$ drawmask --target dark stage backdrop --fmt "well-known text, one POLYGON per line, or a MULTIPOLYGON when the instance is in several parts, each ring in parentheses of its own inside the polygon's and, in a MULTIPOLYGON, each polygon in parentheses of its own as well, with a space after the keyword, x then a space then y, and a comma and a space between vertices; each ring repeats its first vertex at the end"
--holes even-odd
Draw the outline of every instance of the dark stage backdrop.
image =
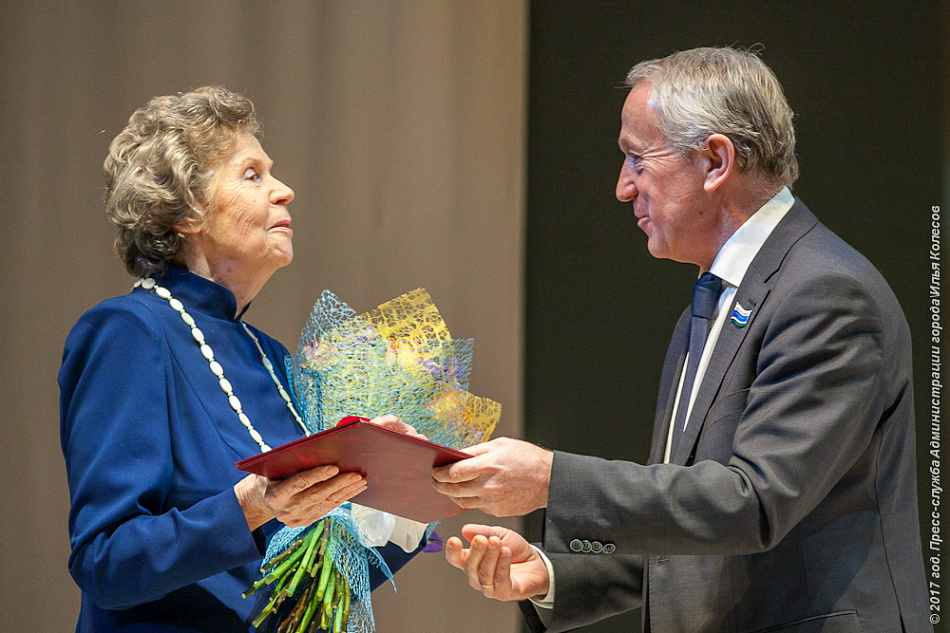
MULTIPOLYGON (((941 143, 941 78, 946 77, 946 14, 936 2, 913 3, 914 10, 869 2, 835 5, 733 2, 704 7, 691 3, 596 2, 563 0, 532 3, 530 17, 526 306, 525 419, 527 438, 555 449, 643 462, 647 457, 661 364, 675 319, 688 303, 696 268, 650 257, 629 205, 615 201, 614 189, 622 158, 617 146, 625 74, 634 63, 700 45, 762 46, 762 57, 778 76, 796 113, 801 177, 793 189, 825 223, 872 260, 895 289, 914 332, 921 518, 929 525, 929 274, 930 208, 948 200, 942 185, 946 143, 941 143)), ((591 632, 639 631, 639 610, 584 629, 591 632)), ((528 518, 529 537, 540 539, 540 514, 528 518)))

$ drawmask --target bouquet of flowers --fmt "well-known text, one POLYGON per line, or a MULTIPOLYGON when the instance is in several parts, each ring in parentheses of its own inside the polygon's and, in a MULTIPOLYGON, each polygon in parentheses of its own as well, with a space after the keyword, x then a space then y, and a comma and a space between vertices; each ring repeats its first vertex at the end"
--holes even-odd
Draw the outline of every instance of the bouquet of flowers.
MULTIPOLYGON (((501 415, 500 404, 467 392, 472 359, 473 340, 454 340, 425 289, 416 289, 360 316, 330 291, 323 291, 303 329, 296 352, 288 358, 286 368, 298 409, 311 433, 325 430, 344 417, 354 415, 371 418, 386 414, 396 415, 435 442, 457 449, 487 440, 501 415)), ((306 528, 283 528, 272 538, 262 568, 263 577, 244 595, 261 592, 260 609, 251 625, 259 627, 270 618, 280 621, 278 632, 301 633, 320 630, 368 633, 374 630, 367 570, 372 563, 391 579, 392 575, 375 549, 368 547, 361 526, 343 506, 306 528)))

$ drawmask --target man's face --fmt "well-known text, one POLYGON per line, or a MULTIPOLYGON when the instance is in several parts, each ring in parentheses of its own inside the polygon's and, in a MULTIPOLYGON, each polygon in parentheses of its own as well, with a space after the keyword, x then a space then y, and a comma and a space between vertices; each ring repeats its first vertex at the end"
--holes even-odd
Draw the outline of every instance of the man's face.
POLYGON ((697 152, 683 158, 670 148, 660 126, 660 122, 651 100, 651 85, 642 81, 629 93, 622 111, 622 125, 618 143, 625 156, 617 184, 616 197, 623 202, 632 202, 639 226, 647 235, 649 252, 655 257, 696 264, 706 268, 712 263, 707 257, 710 243, 715 240, 715 220, 710 210, 704 209, 703 168, 697 152))

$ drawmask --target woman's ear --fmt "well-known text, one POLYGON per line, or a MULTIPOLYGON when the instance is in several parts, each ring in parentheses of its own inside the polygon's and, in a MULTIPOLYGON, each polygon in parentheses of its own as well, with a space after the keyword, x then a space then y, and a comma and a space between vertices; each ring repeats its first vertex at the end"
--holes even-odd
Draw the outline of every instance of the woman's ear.
POLYGON ((707 193, 715 191, 726 181, 733 170, 735 161, 735 149, 731 140, 723 134, 713 134, 706 139, 704 147, 701 151, 705 162, 704 189, 707 193))
POLYGON ((200 221, 190 218, 175 224, 174 229, 181 235, 186 238, 192 237, 200 231, 200 221))

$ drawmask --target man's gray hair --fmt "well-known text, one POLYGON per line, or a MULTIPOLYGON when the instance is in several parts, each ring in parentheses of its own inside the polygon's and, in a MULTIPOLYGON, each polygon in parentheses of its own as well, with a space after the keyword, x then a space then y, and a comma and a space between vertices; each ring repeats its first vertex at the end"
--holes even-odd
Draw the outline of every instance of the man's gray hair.
POLYGON ((798 164, 795 154, 794 114, 788 105, 782 88, 774 74, 754 53, 729 48, 699 48, 676 53, 664 58, 640 62, 627 74, 626 83, 631 89, 642 82, 650 83, 652 100, 671 148, 683 155, 702 148, 710 135, 718 133, 727 136, 735 146, 737 173, 749 173, 772 186, 789 186, 798 178, 798 164))

